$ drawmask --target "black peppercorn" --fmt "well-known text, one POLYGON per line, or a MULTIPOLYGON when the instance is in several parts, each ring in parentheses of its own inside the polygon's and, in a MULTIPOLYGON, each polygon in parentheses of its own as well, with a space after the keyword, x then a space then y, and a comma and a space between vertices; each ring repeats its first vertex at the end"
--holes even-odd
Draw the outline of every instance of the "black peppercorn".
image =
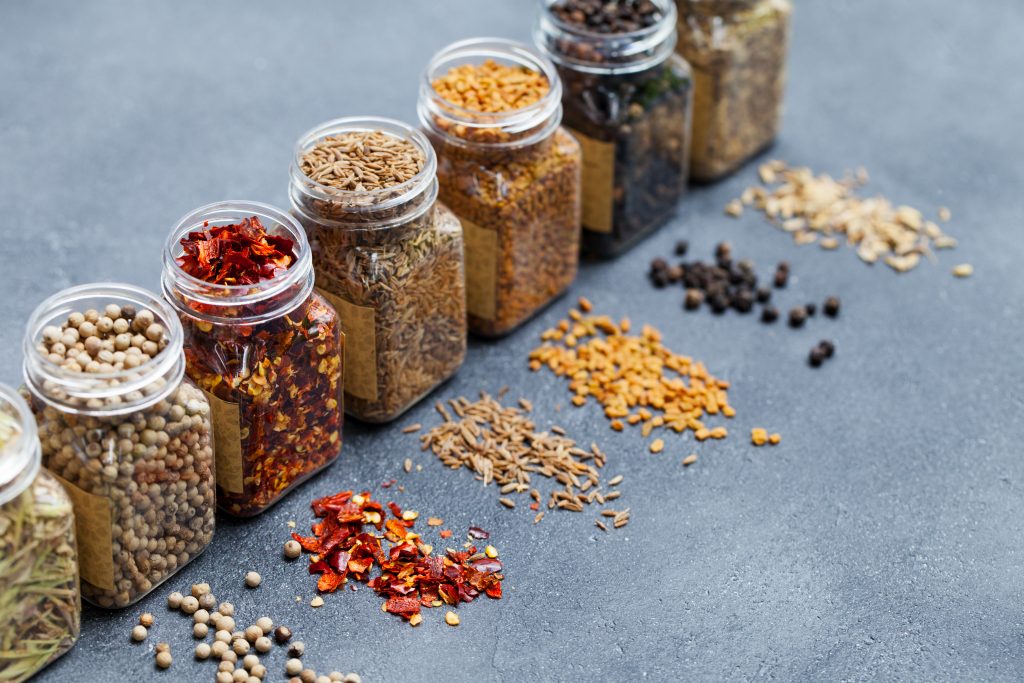
POLYGON ((837 317, 840 307, 840 301, 838 297, 833 296, 829 296, 825 301, 823 305, 823 313, 829 317, 837 317))
POLYGON ((811 367, 820 367, 825 359, 825 356, 820 347, 815 347, 810 352, 808 360, 811 367))
POLYGON ((794 328, 802 327, 807 318, 806 310, 802 307, 790 309, 788 321, 790 326, 794 328))
POLYGON ((726 259, 731 259, 731 245, 727 242, 721 242, 716 245, 715 256, 717 260, 726 259))
POLYGON ((700 290, 692 288, 687 288, 684 303, 684 308, 687 310, 695 310, 700 307, 704 300, 704 294, 700 290))
POLYGON ((816 303, 809 303, 805 305, 805 309, 807 313, 808 317, 813 317, 816 313, 816 303))
POLYGON ((678 256, 683 256, 687 253, 688 249, 688 241, 684 240, 678 240, 675 246, 675 254, 678 256))
POLYGON ((771 299, 772 293, 770 289, 766 287, 762 287, 757 289, 756 296, 756 300, 760 303, 767 303, 771 299))
POLYGON ((829 340, 823 340, 819 343, 817 348, 821 351, 825 358, 831 358, 834 354, 835 350, 835 346, 833 342, 829 340))
POLYGON ((761 321, 767 324, 774 323, 778 319, 779 315, 778 309, 772 306, 767 306, 762 310, 761 321))
POLYGON ((748 289, 740 289, 735 295, 732 300, 733 307, 740 313, 749 313, 753 307, 754 299, 753 293, 748 289))
POLYGON ((780 269, 775 272, 774 277, 774 286, 777 288, 782 288, 786 287, 788 280, 788 271, 780 269))
POLYGON ((713 312, 717 314, 721 314, 725 312, 731 303, 724 295, 717 294, 709 297, 709 303, 713 312))

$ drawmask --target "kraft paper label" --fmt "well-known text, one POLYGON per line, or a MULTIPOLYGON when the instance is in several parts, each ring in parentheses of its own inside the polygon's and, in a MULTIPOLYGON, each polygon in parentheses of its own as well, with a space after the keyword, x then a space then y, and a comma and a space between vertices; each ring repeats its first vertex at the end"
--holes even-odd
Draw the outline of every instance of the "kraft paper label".
POLYGON ((318 287, 317 291, 331 303, 338 314, 340 326, 345 336, 344 369, 345 376, 344 383, 345 392, 360 399, 374 401, 378 400, 375 310, 371 307, 355 305, 337 295, 318 287))
POLYGON ((50 472, 63 486, 72 502, 74 510, 79 566, 81 579, 98 588, 110 591, 115 590, 114 579, 111 502, 109 498, 86 492, 58 475, 50 472))
POLYGON ((572 133, 579 142, 582 150, 582 223, 584 228, 593 232, 610 233, 612 229, 612 222, 614 195, 614 178, 615 148, 614 143, 596 140, 574 130, 572 133))
POLYGON ((242 493, 244 489, 244 479, 242 459, 242 439, 240 419, 240 408, 237 403, 225 401, 208 392, 204 391, 211 408, 215 450, 215 464, 217 484, 224 490, 233 493, 242 493))
POLYGON ((496 231, 483 228, 465 219, 460 218, 462 225, 464 238, 467 310, 469 314, 492 322, 496 318, 497 261, 498 239, 496 231))

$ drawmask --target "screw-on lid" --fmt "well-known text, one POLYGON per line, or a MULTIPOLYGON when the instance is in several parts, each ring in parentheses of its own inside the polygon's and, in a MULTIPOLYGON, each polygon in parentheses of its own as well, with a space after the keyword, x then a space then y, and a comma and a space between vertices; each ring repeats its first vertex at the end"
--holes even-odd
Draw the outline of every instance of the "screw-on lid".
POLYGON ((20 494, 35 477, 40 466, 41 452, 35 419, 24 400, 12 389, 4 385, 0 385, 0 504, 6 503, 20 494))

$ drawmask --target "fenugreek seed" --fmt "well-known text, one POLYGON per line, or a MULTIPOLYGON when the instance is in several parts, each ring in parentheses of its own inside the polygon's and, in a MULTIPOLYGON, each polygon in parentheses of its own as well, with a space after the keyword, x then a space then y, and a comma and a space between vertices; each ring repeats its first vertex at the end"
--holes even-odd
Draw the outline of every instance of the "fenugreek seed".
POLYGON ((458 615, 453 611, 448 611, 445 615, 445 620, 448 625, 453 626, 458 626, 460 623, 460 619, 458 615))
POLYGON ((146 639, 148 635, 148 631, 146 627, 141 625, 136 625, 131 632, 131 636, 134 641, 140 642, 146 639))
POLYGON ((698 458, 697 454, 693 453, 684 458, 682 462, 683 466, 687 467, 695 463, 698 458))
POLYGON ((255 588, 259 586, 262 580, 261 575, 254 571, 248 571, 245 576, 245 585, 250 588, 255 588))
POLYGON ((755 428, 751 430, 751 437, 752 443, 756 446, 762 446, 767 442, 768 438, 767 430, 760 428, 755 428))

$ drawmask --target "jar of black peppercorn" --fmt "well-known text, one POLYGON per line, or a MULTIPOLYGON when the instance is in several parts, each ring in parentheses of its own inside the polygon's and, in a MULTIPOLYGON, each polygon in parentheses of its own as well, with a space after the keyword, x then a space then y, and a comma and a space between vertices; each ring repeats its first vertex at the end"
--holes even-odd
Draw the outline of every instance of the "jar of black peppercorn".
POLYGON ((671 215, 687 186, 692 87, 689 65, 675 53, 677 12, 672 0, 617 0, 609 3, 592 0, 543 0, 534 35, 536 43, 555 62, 563 84, 564 122, 583 147, 583 225, 582 248, 585 254, 605 259, 619 254, 662 225, 671 215))
POLYGON ((690 173, 695 180, 712 181, 733 172, 753 156, 771 144, 778 132, 781 116, 792 5, 789 0, 676 0, 679 17, 679 37, 677 50, 693 67, 695 86, 692 147, 690 173))

